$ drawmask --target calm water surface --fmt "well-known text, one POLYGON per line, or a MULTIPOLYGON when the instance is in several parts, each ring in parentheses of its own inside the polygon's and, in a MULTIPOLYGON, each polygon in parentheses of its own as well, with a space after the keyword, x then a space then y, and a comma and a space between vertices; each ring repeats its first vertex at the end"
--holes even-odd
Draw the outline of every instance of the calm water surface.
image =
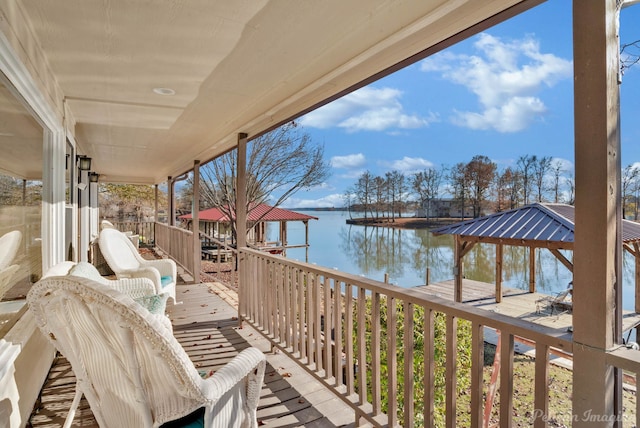
MULTIPOLYGON (((411 287, 424 284, 426 268, 431 269, 431 283, 453 279, 453 236, 435 236, 426 229, 409 230, 346 225, 348 211, 298 211, 319 218, 309 221, 309 262, 322 266, 382 281, 386 272, 391 283, 401 287, 411 287)), ((536 256, 536 286, 538 292, 552 294, 565 289, 573 275, 547 250, 538 250, 536 256)), ((503 253, 503 283, 505 287, 528 290, 528 269, 529 261, 527 248, 505 246, 503 253)), ((465 277, 471 279, 495 284, 495 245, 478 244, 464 258, 465 277)), ((625 251, 623 271, 623 308, 633 310, 633 288, 634 261, 625 251)), ((289 222, 287 230, 289 245, 304 244, 305 228, 301 222, 289 222)), ((305 261, 305 249, 287 250, 287 258, 305 261)), ((274 241, 278 240, 278 227, 274 224, 268 224, 268 238, 274 241)), ((564 254, 571 260, 571 251, 564 254)))

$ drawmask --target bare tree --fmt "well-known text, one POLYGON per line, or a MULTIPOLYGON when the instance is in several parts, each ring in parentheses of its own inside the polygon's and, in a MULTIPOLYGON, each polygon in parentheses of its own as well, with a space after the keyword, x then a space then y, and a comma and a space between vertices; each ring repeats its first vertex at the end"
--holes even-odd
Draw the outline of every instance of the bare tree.
POLYGON ((496 211, 498 212, 516 208, 520 201, 522 186, 522 182, 520 172, 509 167, 507 167, 502 173, 498 173, 496 179, 496 211))
POLYGON ((444 173, 444 168, 439 170, 434 168, 430 168, 417 173, 412 177, 411 184, 413 191, 418 197, 421 207, 427 209, 427 216, 430 216, 431 212, 431 204, 438 196, 444 173))
POLYGON ((365 220, 367 217, 367 212, 372 209, 372 205, 374 190, 374 178, 369 171, 365 171, 365 172, 361 174, 356 183, 353 192, 355 200, 363 209, 365 214, 365 220))
POLYGON ((552 183, 552 190, 554 194, 554 202, 559 204, 560 200, 560 193, 561 179, 565 170, 563 163, 559 160, 555 159, 557 160, 552 161, 550 168, 553 176, 552 183))
POLYGON ((525 205, 529 204, 529 200, 532 184, 532 178, 534 165, 537 163, 537 156, 525 155, 519 158, 517 162, 518 167, 521 177, 522 181, 522 185, 523 201, 525 205))
POLYGON ((379 176, 374 176, 373 181, 375 216, 380 218, 380 211, 384 210, 387 204, 387 182, 383 178, 379 176))
POLYGON ((406 190, 406 176, 397 170, 385 173, 385 179, 387 183, 387 188, 389 196, 388 200, 390 204, 390 209, 392 218, 395 219, 395 215, 397 211, 399 217, 401 217, 403 195, 406 190))
POLYGON ((566 182, 568 189, 568 199, 567 203, 571 205, 575 205, 575 178, 572 173, 566 178, 566 182))
POLYGON ((487 193, 494 181, 497 165, 486 156, 477 155, 465 166, 464 173, 466 175, 469 186, 469 194, 473 209, 473 218, 480 217, 482 205, 487 198, 487 193))
MULTIPOLYGON (((271 206, 276 207, 300 190, 321 184, 329 176, 329 164, 323 159, 324 147, 313 143, 310 136, 294 122, 290 122, 249 142, 247 158, 247 183, 246 188, 248 213, 259 204, 268 202, 271 206), (275 195, 275 200, 270 200, 275 195)), ((205 206, 218 208, 231 219, 235 218, 237 194, 237 150, 235 149, 201 166, 201 194, 205 206)), ((232 233, 236 236, 236 225, 232 221, 232 233)))
POLYGON ((454 166, 451 169, 448 176, 450 187, 450 191, 453 196, 454 200, 456 200, 461 210, 461 218, 464 219, 466 201, 469 197, 469 188, 470 184, 466 170, 466 164, 462 163, 459 163, 454 166))
POLYGON ((640 39, 632 42, 623 44, 620 47, 620 59, 621 59, 620 69, 621 75, 625 73, 627 69, 640 62, 640 39))
POLYGON ((636 213, 635 217, 637 217, 638 208, 637 210, 638 201, 635 196, 640 186, 640 169, 635 165, 628 165, 622 172, 622 194, 623 216, 625 218, 629 209, 636 213))
POLYGON ((551 165, 552 157, 542 157, 537 159, 537 161, 532 164, 534 184, 537 192, 536 198, 537 202, 543 202, 543 194, 547 188, 545 181, 546 181, 547 175, 551 169, 551 165))

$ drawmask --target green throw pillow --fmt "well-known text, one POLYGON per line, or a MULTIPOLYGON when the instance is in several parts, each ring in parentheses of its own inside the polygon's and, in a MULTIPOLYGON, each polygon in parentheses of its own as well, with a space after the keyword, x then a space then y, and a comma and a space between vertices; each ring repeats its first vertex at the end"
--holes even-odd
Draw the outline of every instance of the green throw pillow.
POLYGON ((151 313, 157 315, 164 315, 165 311, 168 294, 164 293, 160 294, 149 295, 134 299, 137 303, 144 307, 151 313))

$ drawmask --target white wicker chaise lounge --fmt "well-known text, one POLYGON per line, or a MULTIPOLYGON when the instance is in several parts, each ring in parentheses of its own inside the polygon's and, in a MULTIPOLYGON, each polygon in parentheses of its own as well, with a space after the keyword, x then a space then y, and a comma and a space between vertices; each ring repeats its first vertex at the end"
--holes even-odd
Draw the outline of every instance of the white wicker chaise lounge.
POLYGON ((69 276, 45 277, 31 288, 27 301, 40 329, 51 342, 69 361, 77 379, 76 394, 72 408, 67 418, 67 425, 72 419, 80 397, 84 394, 100 427, 155 427, 196 413, 205 420, 203 427, 257 427, 256 410, 265 370, 265 355, 256 348, 247 348, 208 379, 202 378, 184 350, 168 329, 164 328, 159 320, 127 296, 105 285, 83 278, 69 276))
POLYGON ((175 301, 176 296, 177 268, 176 263, 170 259, 163 259, 147 260, 142 257, 126 235, 118 230, 111 228, 105 228, 100 232, 99 239, 99 244, 102 255, 111 269, 118 278, 126 278, 145 277, 151 279, 155 285, 158 294, 167 293, 175 301))

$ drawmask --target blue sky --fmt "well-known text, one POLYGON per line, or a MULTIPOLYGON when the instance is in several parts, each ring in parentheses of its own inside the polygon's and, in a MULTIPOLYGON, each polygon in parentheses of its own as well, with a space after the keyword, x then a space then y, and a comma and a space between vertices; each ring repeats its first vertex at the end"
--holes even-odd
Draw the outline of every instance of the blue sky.
MULTIPOLYGON (((326 158, 331 166, 331 176, 322 185, 308 191, 300 191, 285 203, 286 207, 320 207, 343 206, 342 195, 364 170, 382 176, 390 170, 399 170, 408 175, 432 167, 449 166, 468 161, 475 155, 485 155, 498 164, 498 169, 516 165, 517 158, 524 155, 549 156, 562 162, 569 175, 573 170, 573 113, 571 0, 550 0, 539 6, 433 56, 410 66, 300 118, 300 123, 315 141, 324 145, 326 158)), ((640 162, 640 129, 634 124, 640 116, 640 63, 625 73, 621 87, 622 113, 622 166, 640 162)), ((640 5, 626 7, 621 13, 621 44, 640 39, 640 5)))

